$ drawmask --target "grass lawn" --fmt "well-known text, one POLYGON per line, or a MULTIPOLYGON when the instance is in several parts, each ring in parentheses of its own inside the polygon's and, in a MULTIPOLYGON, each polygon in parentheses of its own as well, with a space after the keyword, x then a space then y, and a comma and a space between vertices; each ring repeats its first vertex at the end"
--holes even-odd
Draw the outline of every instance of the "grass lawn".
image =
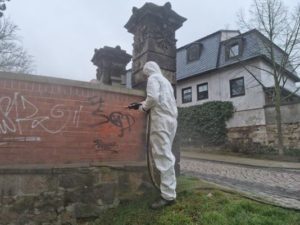
POLYGON ((148 193, 144 196, 141 196, 134 200, 126 202, 122 202, 117 208, 108 210, 97 220, 83 224, 90 225, 300 225, 300 212, 272 206, 260 203, 244 198, 239 195, 221 191, 216 189, 209 185, 193 178, 183 177, 178 178, 178 196, 176 204, 158 211, 154 211, 148 208, 148 205, 157 198, 157 193, 148 193))

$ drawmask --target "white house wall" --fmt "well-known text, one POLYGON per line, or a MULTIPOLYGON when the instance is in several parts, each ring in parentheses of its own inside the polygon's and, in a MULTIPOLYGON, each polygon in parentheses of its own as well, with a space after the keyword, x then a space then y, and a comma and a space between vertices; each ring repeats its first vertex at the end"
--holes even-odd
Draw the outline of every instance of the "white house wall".
MULTIPOLYGON (((216 72, 200 75, 194 78, 191 78, 185 81, 178 81, 177 86, 177 103, 178 107, 185 107, 202 104, 208 101, 232 101, 236 111, 232 119, 228 122, 227 127, 235 127, 246 126, 261 125, 265 124, 265 119, 263 106, 265 105, 265 100, 263 90, 261 86, 244 68, 239 65, 229 68, 231 69, 220 69, 216 72), (230 80, 244 76, 245 91, 245 95, 231 98, 230 93, 230 80), (197 101, 197 85, 208 82, 208 93, 209 99, 197 101), (188 103, 182 103, 182 88, 192 87, 192 102, 188 103)), ((260 71, 256 71, 252 68, 249 68, 256 73, 258 78, 260 79, 260 71)))
POLYGON ((265 123, 265 116, 264 109, 262 108, 257 108, 259 109, 254 109, 243 111, 236 111, 234 114, 233 118, 230 119, 227 123, 227 127, 229 128, 238 127, 255 126, 260 125, 264 125, 265 123))
MULTIPOLYGON (((268 71, 272 71, 272 67, 267 64, 262 62, 260 64, 260 68, 264 69, 262 70, 261 71, 262 83, 267 87, 274 87, 274 80, 273 75, 267 72, 268 71)), ((296 89, 295 82, 288 78, 284 86, 284 88, 290 91, 291 92, 295 92, 297 88, 296 89)), ((283 85, 283 81, 282 80, 281 85, 283 85)), ((299 91, 298 93, 300 94, 299 91)))
POLYGON ((238 35, 240 35, 240 32, 238 31, 222 31, 221 33, 221 37, 220 41, 224 41, 229 39, 238 35))

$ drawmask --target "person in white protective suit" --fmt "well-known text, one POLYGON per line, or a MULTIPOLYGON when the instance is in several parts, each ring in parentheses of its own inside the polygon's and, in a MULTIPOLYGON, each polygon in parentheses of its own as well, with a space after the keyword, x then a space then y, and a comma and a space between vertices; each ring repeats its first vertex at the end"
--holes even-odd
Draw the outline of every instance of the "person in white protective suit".
POLYGON ((174 91, 171 84, 162 74, 159 65, 151 60, 144 65, 143 72, 148 78, 146 91, 147 95, 146 100, 141 103, 139 110, 146 112, 150 110, 151 116, 150 144, 151 144, 153 156, 156 168, 159 170, 161 182, 160 187, 161 195, 161 199, 151 205, 151 209, 158 209, 174 203, 176 198, 176 179, 174 166, 175 164, 175 158, 172 152, 172 145, 175 135, 177 127, 177 115, 178 115, 176 103, 174 96, 174 91))

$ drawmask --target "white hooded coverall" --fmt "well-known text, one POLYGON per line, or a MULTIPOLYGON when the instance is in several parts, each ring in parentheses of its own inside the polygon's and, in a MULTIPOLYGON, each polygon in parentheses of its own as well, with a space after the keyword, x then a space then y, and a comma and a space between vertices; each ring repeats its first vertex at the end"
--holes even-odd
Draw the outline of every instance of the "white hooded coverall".
POLYGON ((174 166, 175 162, 175 158, 172 152, 172 145, 177 127, 177 115, 178 115, 176 103, 174 96, 174 91, 169 81, 163 76, 157 63, 151 61, 144 64, 143 72, 148 76, 147 87, 147 95, 146 99, 142 104, 142 110, 146 111, 151 110, 151 119, 150 142, 152 149, 153 156, 156 167, 160 172, 161 185, 160 185, 161 197, 167 200, 174 200, 176 197, 176 180, 174 166))

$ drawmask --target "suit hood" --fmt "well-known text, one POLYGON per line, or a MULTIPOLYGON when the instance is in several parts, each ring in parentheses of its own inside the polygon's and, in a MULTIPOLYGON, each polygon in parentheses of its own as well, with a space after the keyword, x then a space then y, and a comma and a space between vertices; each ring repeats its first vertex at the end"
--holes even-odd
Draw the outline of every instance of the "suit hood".
POLYGON ((156 62, 150 61, 146 63, 143 68, 143 71, 147 76, 151 76, 153 74, 161 74, 161 72, 160 68, 156 62))

